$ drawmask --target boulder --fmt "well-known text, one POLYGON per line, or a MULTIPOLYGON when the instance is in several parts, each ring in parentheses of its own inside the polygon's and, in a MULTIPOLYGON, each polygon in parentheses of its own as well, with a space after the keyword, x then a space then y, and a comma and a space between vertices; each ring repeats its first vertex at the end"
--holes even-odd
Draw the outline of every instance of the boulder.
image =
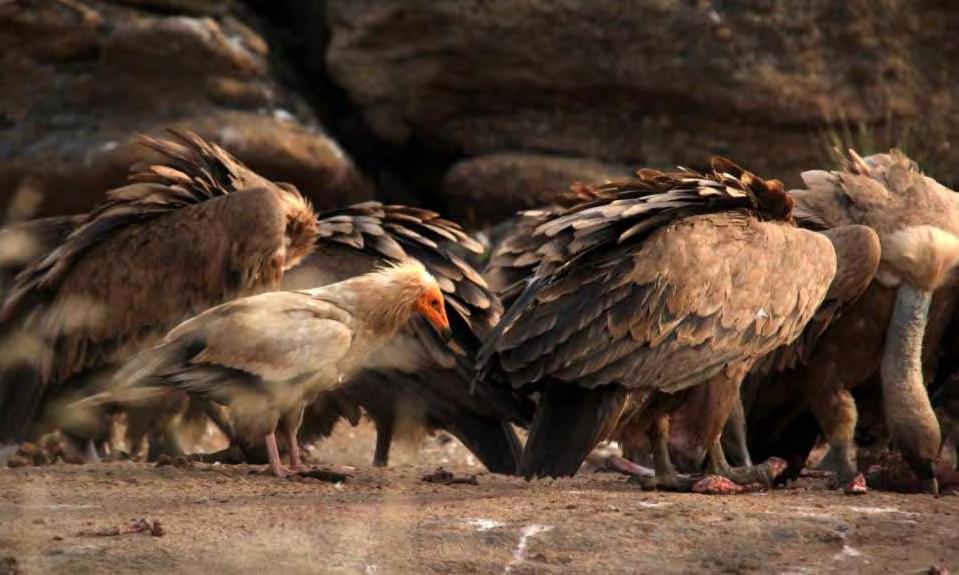
POLYGON ((518 210, 530 209, 551 203, 556 194, 565 192, 573 182, 592 183, 621 179, 631 174, 625 166, 612 165, 586 159, 541 154, 506 152, 481 155, 458 162, 446 172, 442 186, 443 196, 447 199, 449 215, 467 227, 478 228, 490 226, 511 216, 518 210))
MULTIPOLYGON (((829 162, 820 132, 826 122, 844 118, 852 126, 863 125, 882 133, 891 117, 914 133, 932 134, 935 142, 921 142, 937 153, 937 176, 950 180, 959 170, 959 152, 950 147, 947 135, 959 127, 959 100, 954 79, 958 64, 949 56, 959 50, 959 5, 943 1, 898 2, 802 0, 726 2, 699 0, 497 0, 438 2, 431 0, 327 0, 331 42, 327 55, 330 74, 346 89, 377 136, 402 147, 411 143, 453 157, 473 157, 511 151, 584 158, 634 167, 706 166, 710 154, 727 155, 762 175, 798 184, 798 172, 829 162)), ((485 186, 493 198, 500 193, 495 186, 485 186)))
POLYGON ((324 131, 310 108, 290 86, 287 70, 277 63, 255 17, 240 3, 193 0, 131 0, 111 2, 92 0, 17 0, 0 4, 0 205, 8 207, 9 219, 84 211, 100 199, 104 190, 124 183, 129 164, 143 153, 135 143, 137 133, 158 134, 166 127, 189 128, 218 142, 268 177, 290 182, 301 188, 321 210, 369 198, 372 194, 344 152, 324 131))

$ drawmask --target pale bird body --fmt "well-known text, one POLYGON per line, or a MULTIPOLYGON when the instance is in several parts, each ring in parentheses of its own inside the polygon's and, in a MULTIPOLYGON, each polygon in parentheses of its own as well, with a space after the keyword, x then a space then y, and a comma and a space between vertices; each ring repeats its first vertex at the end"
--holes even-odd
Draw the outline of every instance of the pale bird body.
POLYGON ((299 465, 296 431, 305 401, 343 385, 375 352, 391 340, 416 314, 423 316, 439 332, 448 337, 449 325, 445 312, 443 296, 434 278, 417 262, 409 261, 327 286, 295 292, 274 292, 238 299, 209 310, 177 326, 166 337, 163 344, 139 355, 116 376, 116 387, 104 399, 123 403, 139 401, 170 388, 230 406, 236 432, 249 441, 265 438, 272 471, 280 476, 287 472, 280 466, 274 433, 282 418, 294 467, 299 465))

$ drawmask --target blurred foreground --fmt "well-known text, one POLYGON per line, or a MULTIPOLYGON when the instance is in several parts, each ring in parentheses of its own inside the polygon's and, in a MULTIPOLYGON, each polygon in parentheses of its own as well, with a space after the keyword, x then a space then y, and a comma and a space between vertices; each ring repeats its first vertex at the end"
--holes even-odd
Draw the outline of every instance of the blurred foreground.
POLYGON ((804 479, 792 488, 741 496, 715 497, 644 492, 614 474, 584 472, 572 480, 533 482, 485 474, 459 442, 428 438, 411 466, 412 448, 397 444, 394 468, 369 468, 374 432, 366 424, 354 429, 342 427, 312 454, 317 461, 356 466, 346 483, 334 484, 312 479, 294 483, 255 473, 262 467, 195 464, 191 469, 126 462, 81 466, 63 465, 0 470, 0 572, 46 573, 243 572, 334 573, 535 573, 600 572, 927 573, 932 566, 959 570, 959 496, 934 497, 873 492, 859 499, 824 489, 824 480, 804 479), (421 479, 441 465, 461 478, 476 474, 477 485, 428 483, 421 479))

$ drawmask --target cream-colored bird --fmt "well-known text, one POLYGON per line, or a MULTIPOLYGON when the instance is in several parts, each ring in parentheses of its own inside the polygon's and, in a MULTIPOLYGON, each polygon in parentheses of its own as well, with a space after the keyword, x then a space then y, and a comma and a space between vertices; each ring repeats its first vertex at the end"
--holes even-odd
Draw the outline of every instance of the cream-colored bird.
POLYGON ((237 433, 248 441, 265 439, 271 471, 281 477, 295 471, 300 464, 296 435, 305 402, 320 392, 337 388, 364 364, 370 354, 388 341, 418 312, 445 338, 450 334, 442 293, 435 279, 418 262, 409 261, 326 286, 302 291, 271 292, 239 299, 210 309, 174 328, 160 345, 138 355, 115 377, 117 387, 94 400, 136 403, 172 387, 229 406, 237 433), (288 443, 291 468, 282 467, 275 432, 279 426, 288 443))

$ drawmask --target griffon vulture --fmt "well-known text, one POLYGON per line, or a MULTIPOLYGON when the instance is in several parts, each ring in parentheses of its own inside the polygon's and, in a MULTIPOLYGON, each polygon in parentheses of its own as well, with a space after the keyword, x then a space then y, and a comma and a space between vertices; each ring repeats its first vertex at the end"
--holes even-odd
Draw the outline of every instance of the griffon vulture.
POLYGON ((367 272, 384 263, 410 258, 420 261, 437 280, 444 293, 453 338, 445 343, 418 317, 401 330, 401 336, 375 355, 379 357, 404 356, 403 363, 372 360, 372 364, 351 377, 348 384, 319 398, 306 409, 302 437, 306 441, 328 434, 340 416, 355 422, 361 407, 368 413, 378 429, 373 465, 387 465, 393 432, 422 424, 433 429, 445 429, 464 443, 491 472, 513 473, 522 447, 509 423, 528 425, 533 410, 529 400, 509 390, 496 389, 483 382, 470 392, 479 337, 493 327, 501 315, 501 306, 480 275, 458 254, 481 251, 481 247, 464 233, 459 226, 427 210, 368 202, 321 215, 315 251, 283 279, 287 289, 314 287, 367 272))
POLYGON ((805 418, 805 408, 809 408, 830 445, 838 467, 838 480, 847 485, 856 478, 855 431, 858 411, 850 390, 871 380, 879 379, 886 426, 893 446, 900 451, 922 481, 924 489, 935 493, 938 488, 933 468, 941 445, 941 433, 923 379, 923 358, 934 373, 936 349, 952 314, 948 311, 955 304, 955 267, 959 260, 959 204, 954 193, 920 172, 918 166, 898 151, 861 158, 852 151, 842 171, 810 171, 801 175, 808 189, 791 192, 800 218, 826 228, 863 223, 878 232, 882 252, 875 277, 862 297, 822 335, 806 361, 774 378, 774 382, 758 384, 745 399, 750 408, 751 447, 762 454, 785 448, 800 467, 815 439, 815 430, 805 418))
MULTIPOLYGON (((736 388, 755 360, 798 337, 825 297, 836 268, 835 253, 827 237, 794 227, 791 201, 777 181, 765 181, 724 159, 715 158, 711 173, 640 171, 637 179, 601 187, 597 199, 574 207, 536 229, 543 242, 540 253, 567 254, 566 261, 553 270, 541 268, 485 342, 478 359, 482 374, 528 392, 539 391, 540 399, 518 472, 526 477, 573 475, 591 449, 619 426, 640 424, 653 442, 658 485, 665 487, 686 487, 673 469, 666 444, 665 416, 681 403, 686 392, 702 384, 736 388), (629 403, 631 421, 619 420, 629 403)), ((724 422, 732 403, 715 406, 724 422)), ((718 448, 718 429, 707 443, 718 448)), ((729 474, 730 468, 722 467, 712 471, 729 474)))
POLYGON ((193 134, 172 132, 171 139, 144 138, 144 144, 161 155, 160 162, 133 165, 129 184, 107 192, 105 201, 74 223, 75 227, 60 244, 19 273, 0 310, 4 341, 0 377, 0 442, 22 440, 51 427, 61 427, 67 435, 87 440, 103 432, 104 418, 74 420, 64 406, 87 393, 94 380, 108 379, 110 372, 139 350, 157 342, 171 327, 211 306, 244 295, 277 288, 284 270, 294 265, 312 249, 316 229, 315 214, 303 197, 289 186, 275 184, 254 173, 222 149, 193 134))
POLYGON ((116 388, 106 393, 105 399, 122 403, 137 402, 170 388, 229 406, 235 433, 247 442, 265 439, 271 472, 280 477, 299 470, 300 462, 297 434, 306 400, 343 385, 367 360, 368 356, 389 341, 416 314, 425 319, 446 340, 451 333, 439 284, 419 263, 412 260, 323 287, 294 292, 288 291, 266 293, 234 300, 210 309, 172 329, 161 344, 138 355, 116 375, 116 388), (288 469, 281 466, 275 433, 279 423, 287 442, 292 466, 288 469))

